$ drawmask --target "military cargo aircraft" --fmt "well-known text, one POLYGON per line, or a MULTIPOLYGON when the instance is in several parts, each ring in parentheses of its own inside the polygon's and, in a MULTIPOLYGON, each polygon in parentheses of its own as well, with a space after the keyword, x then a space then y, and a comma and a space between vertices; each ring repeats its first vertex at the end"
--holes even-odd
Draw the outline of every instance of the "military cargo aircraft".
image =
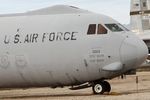
POLYGON ((54 88, 58 87, 71 86, 70 89, 74 90, 92 87, 94 94, 102 94, 105 92, 110 92, 111 88, 110 84, 105 80, 111 79, 119 76, 132 70, 137 69, 139 65, 143 63, 147 57, 148 53, 147 47, 143 41, 137 36, 116 21, 109 17, 104 15, 98 14, 85 10, 72 6, 60 5, 50 7, 38 10, 26 12, 27 13, 8 14, 0 15, 0 42, 1 46, 0 53, 0 88, 19 88, 42 87, 50 87, 54 88))

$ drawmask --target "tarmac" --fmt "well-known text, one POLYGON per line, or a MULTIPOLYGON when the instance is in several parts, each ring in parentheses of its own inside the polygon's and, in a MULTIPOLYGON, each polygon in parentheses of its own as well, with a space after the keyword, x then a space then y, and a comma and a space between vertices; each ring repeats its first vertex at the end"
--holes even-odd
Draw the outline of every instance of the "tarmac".
POLYGON ((71 90, 67 89, 70 87, 62 88, 53 89, 49 88, 36 88, 28 89, 22 90, 24 89, 3 90, 0 90, 0 100, 39 100, 150 100, 150 72, 138 72, 137 75, 128 76, 127 76, 123 79, 119 78, 119 77, 109 81, 112 87, 112 89, 111 93, 107 93, 103 95, 94 95, 91 88, 80 90, 71 90), (137 82, 137 77, 138 75, 138 80, 137 82))

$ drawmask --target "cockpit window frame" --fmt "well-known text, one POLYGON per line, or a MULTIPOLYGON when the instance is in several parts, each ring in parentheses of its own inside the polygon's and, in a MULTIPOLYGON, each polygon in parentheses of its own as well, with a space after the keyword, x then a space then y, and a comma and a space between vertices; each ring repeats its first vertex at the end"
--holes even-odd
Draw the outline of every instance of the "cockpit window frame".
POLYGON ((108 28, 106 27, 104 26, 106 25, 100 24, 89 24, 88 28, 87 35, 97 35, 108 34, 109 32, 108 28))

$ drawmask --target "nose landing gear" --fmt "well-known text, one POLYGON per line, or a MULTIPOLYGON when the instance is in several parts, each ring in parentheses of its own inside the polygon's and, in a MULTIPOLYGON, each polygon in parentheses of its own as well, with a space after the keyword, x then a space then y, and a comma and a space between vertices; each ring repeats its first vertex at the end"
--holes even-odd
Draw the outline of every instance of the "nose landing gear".
POLYGON ((110 84, 106 81, 100 81, 98 82, 94 82, 94 83, 92 87, 93 93, 96 94, 104 94, 106 92, 110 92, 111 91, 111 87, 110 84))

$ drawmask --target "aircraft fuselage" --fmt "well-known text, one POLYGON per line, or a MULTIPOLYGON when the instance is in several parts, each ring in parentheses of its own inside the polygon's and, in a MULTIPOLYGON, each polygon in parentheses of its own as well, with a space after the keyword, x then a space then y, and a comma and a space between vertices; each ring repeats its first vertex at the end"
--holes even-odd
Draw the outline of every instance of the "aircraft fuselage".
POLYGON ((16 16, 0 17, 0 42, 1 46, 0 53, 0 88, 7 88, 40 87, 50 87, 65 86, 76 85, 97 80, 106 79, 110 79, 122 74, 132 69, 136 69, 138 65, 144 61, 147 54, 146 47, 144 43, 134 35, 130 33, 125 31, 121 32, 114 32, 108 31, 108 34, 103 34, 87 35, 88 28, 90 24, 100 24, 104 25, 106 23, 117 23, 117 22, 107 17, 101 15, 90 13, 83 14, 76 14, 44 15, 16 16), (143 54, 138 55, 139 51, 139 47, 143 54))

